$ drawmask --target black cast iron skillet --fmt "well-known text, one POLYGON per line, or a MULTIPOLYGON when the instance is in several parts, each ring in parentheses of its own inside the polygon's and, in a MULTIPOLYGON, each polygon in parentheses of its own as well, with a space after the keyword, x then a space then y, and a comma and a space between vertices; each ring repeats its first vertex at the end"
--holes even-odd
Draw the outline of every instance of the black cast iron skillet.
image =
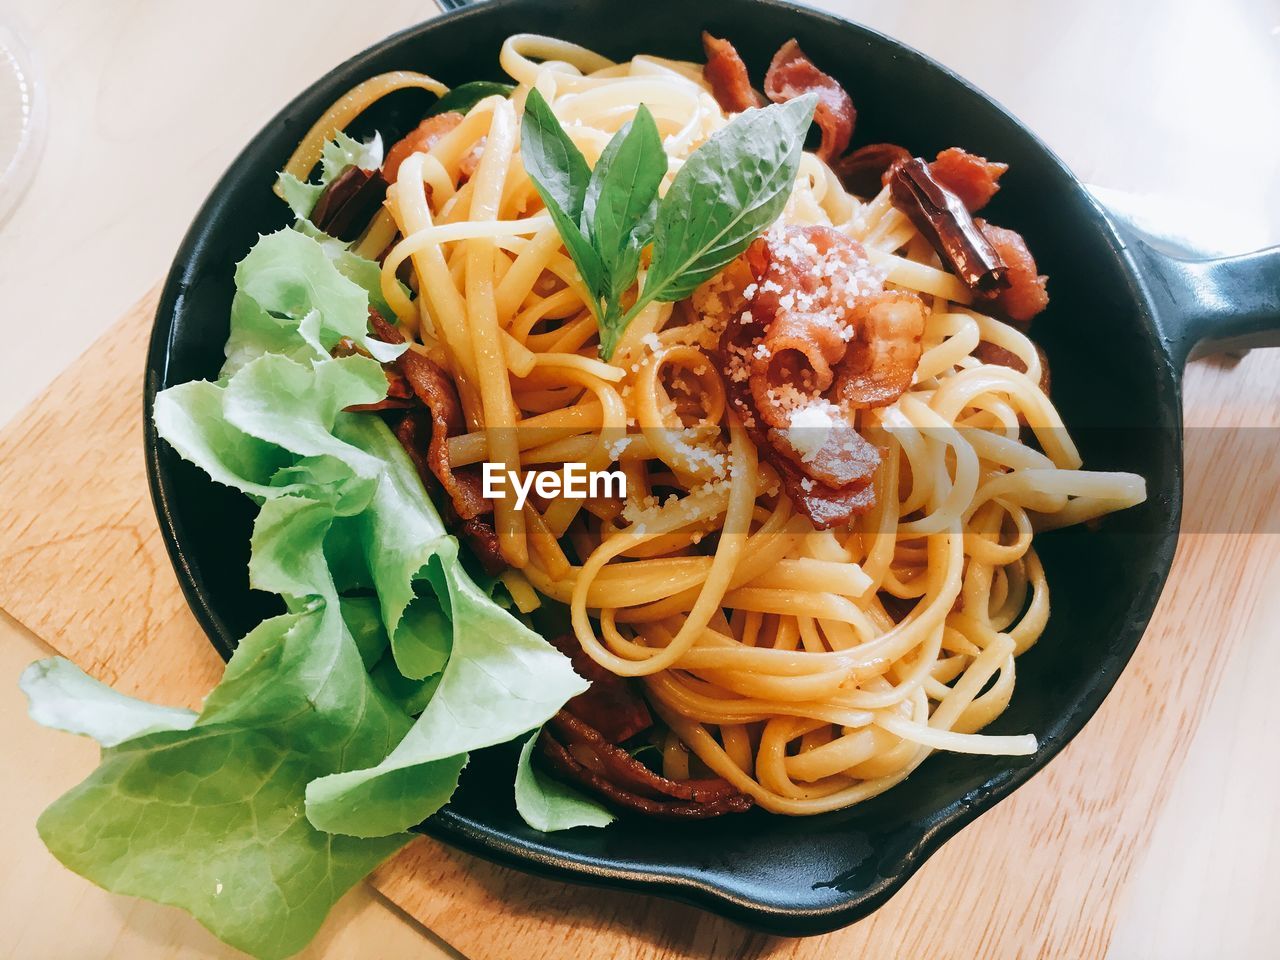
MULTIPOLYGON (((180 582, 198 619, 224 656, 261 617, 278 612, 274 598, 249 590, 245 574, 253 507, 246 498, 214 484, 158 440, 150 421, 155 392, 174 384, 217 375, 227 331, 233 267, 261 234, 286 225, 286 210, 270 191, 276 172, 310 124, 345 90, 371 75, 397 68, 422 69, 451 84, 479 78, 500 79, 496 55, 504 38, 514 32, 542 32, 584 44, 620 60, 640 51, 698 60, 702 28, 731 38, 758 76, 782 41, 794 35, 814 60, 841 81, 860 109, 855 143, 893 140, 924 156, 955 144, 1011 164, 1002 189, 985 215, 1022 232, 1051 281, 1052 304, 1032 331, 1051 357, 1054 399, 1091 469, 1137 471, 1149 482, 1147 504, 1110 518, 1097 530, 1062 530, 1037 541, 1049 575, 1054 611, 1044 638, 1019 661, 1015 696, 991 733, 1033 732, 1042 746, 1032 758, 985 758, 939 754, 889 793, 848 811, 800 820, 754 812, 697 824, 658 824, 627 818, 608 828, 542 835, 524 826, 512 808, 512 750, 498 747, 475 757, 454 800, 420 829, 474 853, 535 872, 674 897, 781 935, 815 934, 857 921, 886 901, 943 842, 1046 765, 1094 713, 1136 647, 1169 570, 1178 531, 1182 488, 1180 381, 1183 364, 1196 347, 1280 344, 1280 249, 1216 262, 1178 262, 1126 238, 1055 156, 1000 106, 936 63, 884 36, 830 16, 771 0, 647 0, 490 0, 397 34, 331 71, 286 107, 241 153, 200 210, 173 263, 159 307, 147 362, 145 439, 153 500, 180 582)), ((359 121, 357 135, 378 129, 391 141, 414 125, 431 98, 415 91, 395 94, 359 121)))

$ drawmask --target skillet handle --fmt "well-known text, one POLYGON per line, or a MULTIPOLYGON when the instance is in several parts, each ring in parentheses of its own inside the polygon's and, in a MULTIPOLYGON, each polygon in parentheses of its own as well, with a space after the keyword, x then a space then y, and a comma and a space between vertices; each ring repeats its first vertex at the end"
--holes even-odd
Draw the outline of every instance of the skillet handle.
POLYGON ((1280 347, 1280 246, 1228 258, 1205 260, 1179 259, 1161 252, 1139 239, 1131 238, 1131 251, 1142 268, 1157 308, 1157 318, 1175 363, 1215 353, 1245 351, 1258 347, 1280 347))

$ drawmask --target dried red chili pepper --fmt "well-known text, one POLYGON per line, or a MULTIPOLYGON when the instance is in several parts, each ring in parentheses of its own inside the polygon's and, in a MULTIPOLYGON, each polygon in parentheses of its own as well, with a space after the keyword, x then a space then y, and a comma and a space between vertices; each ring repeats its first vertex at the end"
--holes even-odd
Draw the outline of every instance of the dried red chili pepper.
POLYGON ((937 251, 943 260, 968 288, 980 295, 990 297, 997 295, 1009 285, 1007 265, 993 245, 975 223, 960 198, 937 182, 925 161, 918 157, 893 166, 889 178, 892 200, 895 206, 906 214, 937 251))

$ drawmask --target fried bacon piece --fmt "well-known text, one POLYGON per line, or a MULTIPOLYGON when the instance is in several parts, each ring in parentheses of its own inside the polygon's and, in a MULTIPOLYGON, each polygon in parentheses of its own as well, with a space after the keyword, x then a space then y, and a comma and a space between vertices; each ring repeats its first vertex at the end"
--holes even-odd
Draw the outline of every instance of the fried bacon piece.
MULTIPOLYGON (((447 439, 465 429, 461 404, 451 381, 446 373, 427 357, 409 349, 394 363, 415 398, 426 409, 409 409, 396 426, 394 432, 414 464, 427 490, 442 488, 445 493, 444 511, 446 523, 468 544, 486 572, 494 576, 506 567, 492 523, 485 518, 494 508, 483 495, 480 474, 474 469, 452 469, 448 458, 447 439)), ((388 343, 403 343, 404 339, 397 328, 370 309, 370 327, 377 338, 388 343)))
POLYGON ((539 738, 539 745, 553 768, 563 776, 601 795, 616 805, 655 817, 671 819, 702 819, 749 809, 753 801, 722 778, 676 781, 655 773, 620 747, 608 742, 600 732, 566 710, 560 710, 547 724, 539 738))
POLYGON ((835 79, 817 68, 801 49, 795 39, 790 39, 776 52, 766 74, 764 89, 767 96, 776 103, 783 103, 809 92, 814 92, 819 96, 814 118, 821 131, 821 142, 816 155, 825 162, 830 163, 848 148, 856 118, 856 112, 850 96, 835 79))
MULTIPOLYGON (((491 511, 492 507, 479 492, 480 486, 477 477, 475 484, 462 479, 463 475, 452 470, 448 457, 447 439, 465 431, 465 422, 460 401, 448 374, 427 357, 413 350, 407 350, 395 361, 417 399, 426 407, 431 419, 430 438, 426 456, 430 470, 445 490, 461 520, 469 520, 491 511)), ((397 329, 372 310, 369 321, 376 337, 388 343, 404 343, 404 338, 397 329)))
POLYGON ((396 181, 401 164, 414 153, 429 151, 433 145, 462 122, 464 116, 460 113, 452 111, 427 117, 412 131, 391 147, 387 153, 382 168, 382 175, 389 184, 396 181))
MULTIPOLYGON (((756 284, 746 289, 746 301, 754 319, 764 329, 763 348, 752 355, 751 374, 760 381, 801 383, 821 393, 834 381, 834 366, 844 355, 853 331, 849 321, 861 301, 879 289, 881 278, 870 263, 864 248, 841 232, 826 226, 790 226, 773 230, 752 242, 744 257, 756 284)), ((785 425, 764 409, 772 404, 757 392, 765 421, 775 426, 785 425)))
POLYGON ((352 164, 347 167, 325 186, 308 217, 317 228, 334 237, 348 241, 356 239, 384 201, 389 182, 376 170, 370 172, 352 164))
POLYGON ((978 211, 988 203, 999 189, 998 179, 1008 170, 1007 164, 993 162, 957 147, 951 147, 939 153, 929 167, 935 180, 958 197, 970 213, 978 211))
POLYGON ((1007 286, 995 295, 995 301, 1008 319, 1025 328, 1033 318, 1047 307, 1049 299, 1046 289, 1047 276, 1041 275, 1023 237, 1015 231, 1000 227, 978 219, 976 225, 1007 266, 1007 286))
POLYGON ((769 395, 779 384, 793 383, 821 393, 834 381, 834 365, 844 356, 851 331, 847 322, 860 297, 875 288, 875 277, 863 246, 838 231, 823 225, 777 229, 754 240, 746 252, 746 261, 756 282, 748 291, 748 307, 765 332, 760 349, 751 358, 752 390, 764 421, 775 427, 786 426, 786 417, 769 395))
MULTIPOLYGON (((433 433, 431 417, 427 409, 408 410, 393 430, 412 462, 424 486, 442 506, 442 514, 447 527, 458 535, 468 546, 487 574, 496 575, 507 569, 495 530, 486 513, 466 520, 461 519, 451 498, 435 496, 442 487, 427 456, 433 433)), ((483 500, 478 474, 464 470, 453 472, 456 483, 466 490, 468 496, 483 500)))
POLYGON ((930 242, 945 263, 965 285, 979 295, 994 296, 1009 285, 1007 265, 995 247, 975 223, 959 197, 937 182, 922 159, 913 158, 892 167, 889 178, 892 201, 930 242))
POLYGON ((853 320, 856 331, 838 371, 835 393, 842 405, 852 408, 883 407, 893 402, 909 388, 922 353, 921 341, 925 324, 924 304, 916 294, 905 291, 893 291, 880 294, 859 304, 853 320))
POLYGON ((577 674, 590 682, 588 690, 568 701, 563 709, 598 731, 609 743, 618 744, 651 727, 653 722, 646 704, 634 689, 632 681, 612 673, 586 654, 573 634, 565 634, 548 641, 570 659, 572 667, 577 674))
POLYGON ((912 154, 903 147, 890 143, 876 143, 863 146, 836 161, 833 165, 833 170, 849 192, 861 197, 874 197, 886 183, 890 169, 896 164, 910 159, 912 154))
MULTIPOLYGON (((999 189, 999 179, 1008 169, 1007 164, 993 162, 957 147, 953 147, 940 152, 928 168, 934 180, 941 186, 955 194, 971 214, 985 206, 999 189)), ((832 167, 846 189, 861 197, 873 197, 888 182, 894 167, 911 159, 911 153, 905 148, 893 143, 877 143, 863 146, 836 161, 832 167)))
MULTIPOLYGON (((984 363, 1008 367, 1021 373, 1027 372, 1027 366, 1018 355, 989 341, 980 341, 972 355, 984 363)), ((1039 384, 1042 392, 1049 396, 1051 381, 1048 356, 1039 344, 1033 343, 1040 361, 1041 374, 1039 384)))
MULTIPOLYGON (((869 478, 864 484, 852 483, 843 487, 832 486, 807 477, 786 460, 780 462, 770 461, 778 472, 784 488, 797 508, 808 518, 817 530, 846 525, 852 518, 869 512, 876 504, 875 489, 869 478)), ((875 460, 869 471, 872 476, 880 461, 879 450, 859 437, 863 445, 874 454, 875 460)), ((871 462, 867 457, 855 464, 858 469, 871 462)))
POLYGON ((703 69, 703 75, 709 85, 718 104, 726 113, 737 113, 762 105, 762 100, 751 85, 747 69, 736 49, 728 40, 716 38, 707 31, 702 32, 702 42, 707 59, 703 69))
POLYGON ((836 525, 873 507, 875 500, 871 481, 880 462, 880 451, 857 433, 847 412, 822 400, 819 391, 829 385, 855 331, 850 324, 860 302, 880 287, 879 278, 871 274, 860 247, 842 234, 825 227, 787 227, 757 239, 744 257, 756 281, 744 290, 747 309, 728 320, 717 346, 717 355, 726 376, 727 396, 763 458, 777 470, 787 495, 820 529, 836 525), (826 428, 815 443, 802 450, 796 443, 796 431, 816 429, 820 423, 826 428), (797 427, 796 411, 801 406, 815 419, 813 426, 797 427))

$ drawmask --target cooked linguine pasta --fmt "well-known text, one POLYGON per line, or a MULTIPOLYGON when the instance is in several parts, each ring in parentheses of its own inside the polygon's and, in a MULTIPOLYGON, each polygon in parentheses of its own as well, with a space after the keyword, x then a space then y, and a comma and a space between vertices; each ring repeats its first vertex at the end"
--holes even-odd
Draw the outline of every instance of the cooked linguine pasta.
MULTIPOLYGON (((652 114, 669 160, 664 189, 695 150, 729 122, 698 65, 639 55, 624 64, 552 38, 517 34, 504 43, 498 60, 517 87, 509 97, 490 95, 399 162, 383 205, 357 238, 355 252, 381 261, 382 291, 412 352, 432 359, 455 386, 465 424, 446 444, 455 471, 486 461, 519 473, 584 462, 590 470, 620 469, 627 478, 626 498, 497 500, 491 504, 504 585, 523 612, 549 601, 567 606, 575 645, 600 668, 638 683, 660 723, 648 733, 661 753, 661 774, 675 782, 715 776, 768 811, 801 816, 848 807, 898 784, 933 751, 1011 755, 1033 753, 1035 737, 982 734, 1015 695, 1016 657, 1039 639, 1050 613, 1050 588, 1032 542, 1038 531, 1091 520, 1145 499, 1144 482, 1135 475, 1088 472, 1042 385, 1042 355, 1020 326, 1003 321, 950 270, 885 187, 863 199, 849 193, 829 164, 806 152, 782 216, 763 241, 782 250, 793 227, 830 227, 858 245, 866 260, 857 282, 872 290, 915 294, 923 308, 923 331, 911 386, 889 404, 848 410, 852 425, 880 454, 865 510, 840 524, 817 524, 796 504, 731 400, 734 382, 753 375, 728 364, 716 346, 757 285, 740 257, 683 300, 648 303, 625 327, 609 360, 598 355, 599 328, 589 293, 521 159, 521 116, 531 90, 537 89, 591 166, 643 103, 652 114), (983 362, 980 343, 1001 348, 1003 363, 983 362)), ((446 91, 428 76, 404 71, 373 78, 351 91, 311 130, 285 169, 305 177, 327 139, 379 98, 404 86, 446 91)), ((830 405, 801 377, 787 408, 796 433, 831 429, 830 405)))

